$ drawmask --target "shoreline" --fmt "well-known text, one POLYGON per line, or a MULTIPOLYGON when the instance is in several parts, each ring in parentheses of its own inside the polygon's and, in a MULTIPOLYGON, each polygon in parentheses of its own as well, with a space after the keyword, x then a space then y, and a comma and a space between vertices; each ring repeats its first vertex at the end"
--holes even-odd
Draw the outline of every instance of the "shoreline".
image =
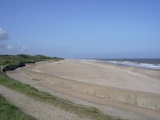
POLYGON ((102 63, 113 65, 128 67, 132 67, 136 68, 141 69, 151 70, 160 71, 160 59, 146 59, 149 60, 159 60, 159 63, 150 63, 145 61, 141 62, 143 61, 139 62, 138 61, 136 62, 135 60, 147 60, 145 59, 93 59, 89 60, 91 59, 85 59, 88 60, 97 62, 102 63), (132 61, 133 60, 135 61, 132 61))

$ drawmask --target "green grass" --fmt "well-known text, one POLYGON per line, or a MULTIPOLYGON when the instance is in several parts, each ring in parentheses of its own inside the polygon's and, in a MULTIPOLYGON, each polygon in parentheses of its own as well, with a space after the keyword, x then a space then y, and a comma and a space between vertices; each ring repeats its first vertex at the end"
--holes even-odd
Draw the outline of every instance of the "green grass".
MULTIPOLYGON (((102 112, 95 108, 91 107, 87 107, 82 105, 78 105, 66 100, 58 98, 58 97, 50 95, 50 94, 43 92, 41 92, 34 88, 28 85, 24 84, 21 83, 17 81, 10 78, 4 74, 5 73, 0 72, 0 84, 7 87, 20 92, 29 96, 37 100, 43 101, 54 105, 63 109, 69 112, 75 113, 76 114, 81 117, 88 117, 94 120, 119 120, 121 119, 110 117, 112 116, 107 116, 102 113, 102 112)), ((21 55, 19 56, 0 56, 0 65, 4 65, 4 66, 8 64, 9 62, 11 65, 11 66, 9 64, 9 68, 12 66, 12 63, 14 63, 14 66, 20 65, 18 64, 23 61, 24 64, 26 61, 27 63, 29 62, 45 60, 48 59, 43 56, 38 56, 38 58, 34 56, 34 57, 26 55, 21 55), (12 59, 7 59, 10 57, 12 57, 12 59), (17 59, 20 62, 16 62, 17 59), (25 61, 22 60, 24 60, 25 57, 25 61), (44 58, 46 59, 41 59, 44 58)), ((52 60, 60 60, 57 58, 52 58, 52 60)), ((3 68, 9 71, 10 69, 6 69, 6 67, 3 68)), ((49 59, 50 61, 50 58, 49 59)))
POLYGON ((20 109, 10 104, 0 95, 0 120, 37 120, 31 116, 27 115, 21 111, 19 110, 20 109))

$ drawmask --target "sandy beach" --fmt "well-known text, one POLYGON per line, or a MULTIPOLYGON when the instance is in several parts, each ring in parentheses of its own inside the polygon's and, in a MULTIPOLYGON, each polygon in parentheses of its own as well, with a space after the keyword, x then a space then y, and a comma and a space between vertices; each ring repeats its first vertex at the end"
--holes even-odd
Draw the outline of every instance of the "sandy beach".
POLYGON ((122 66, 112 65, 91 61, 83 60, 63 60, 65 61, 57 62, 45 62, 42 64, 37 64, 30 70, 48 74, 62 78, 65 78, 77 81, 79 81, 94 84, 99 85, 125 89, 129 90, 140 91, 144 92, 160 94, 160 71, 148 70, 122 66))
POLYGON ((148 120, 153 119, 157 120, 160 118, 159 113, 160 79, 160 71, 149 70, 130 67, 121 66, 99 63, 95 61, 83 60, 73 60, 64 60, 56 62, 50 61, 41 62, 34 64, 28 65, 25 67, 19 68, 14 71, 7 72, 7 75, 23 83, 28 84, 36 88, 41 91, 44 91, 62 98, 67 99, 78 104, 82 104, 96 107, 106 114, 123 118, 128 119, 135 120, 139 119, 144 120, 148 120), (152 96, 155 97, 155 99, 152 99, 152 96), (107 96, 109 94, 109 101, 107 96), (149 100, 147 99, 149 94, 149 100), (157 108, 159 110, 153 110, 157 108), (113 97, 111 96, 113 92, 113 97))

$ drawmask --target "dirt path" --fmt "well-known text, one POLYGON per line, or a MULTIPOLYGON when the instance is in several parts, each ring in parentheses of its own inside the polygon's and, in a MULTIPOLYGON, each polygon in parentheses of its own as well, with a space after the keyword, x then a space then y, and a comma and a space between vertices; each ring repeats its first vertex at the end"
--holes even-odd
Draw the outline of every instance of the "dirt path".
POLYGON ((53 106, 53 105, 38 101, 27 96, 23 94, 7 88, 3 86, 0 85, 0 94, 7 99, 7 101, 21 109, 24 113, 28 114, 38 119, 39 120, 89 120, 86 118, 82 118, 72 113, 67 112, 57 107, 53 106))

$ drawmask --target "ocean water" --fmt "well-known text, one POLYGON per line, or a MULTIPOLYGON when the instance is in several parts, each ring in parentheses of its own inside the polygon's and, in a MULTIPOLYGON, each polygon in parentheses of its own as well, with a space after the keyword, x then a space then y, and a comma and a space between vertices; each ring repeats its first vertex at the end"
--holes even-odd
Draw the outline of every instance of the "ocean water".
POLYGON ((129 66, 141 68, 148 69, 156 70, 160 70, 160 59, 94 59, 94 60, 105 63, 112 64, 120 65, 125 66, 129 66))

